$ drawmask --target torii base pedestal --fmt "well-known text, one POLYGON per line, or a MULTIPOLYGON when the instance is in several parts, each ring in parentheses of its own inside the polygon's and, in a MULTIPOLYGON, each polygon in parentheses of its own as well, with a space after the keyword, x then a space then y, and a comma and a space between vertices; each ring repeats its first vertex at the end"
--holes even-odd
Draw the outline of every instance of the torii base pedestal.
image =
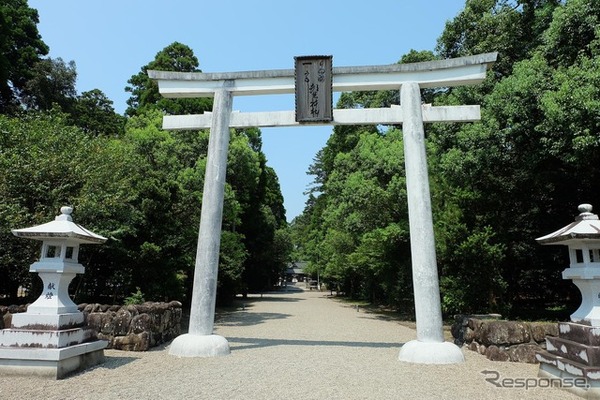
POLYGON ((227 340, 223 337, 215 334, 207 335, 188 334, 190 333, 181 335, 174 339, 170 346, 169 353, 171 355, 179 357, 212 357, 225 356, 230 354, 230 348, 227 340))
POLYGON ((399 361, 421 364, 453 364, 465 362, 464 356, 461 349, 453 343, 447 342, 425 342, 417 340, 413 340, 404 344, 400 350, 399 361))

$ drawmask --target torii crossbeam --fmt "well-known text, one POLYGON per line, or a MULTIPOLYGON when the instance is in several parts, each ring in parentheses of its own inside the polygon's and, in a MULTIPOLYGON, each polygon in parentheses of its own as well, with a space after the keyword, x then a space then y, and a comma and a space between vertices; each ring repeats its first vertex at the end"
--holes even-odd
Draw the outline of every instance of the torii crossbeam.
POLYGON ((244 113, 232 111, 232 96, 295 93, 295 70, 273 70, 224 73, 192 73, 148 71, 149 77, 157 81, 160 93, 166 97, 215 97, 213 112, 200 115, 164 116, 163 129, 201 129, 210 127, 209 143, 190 317, 189 332, 176 338, 171 345, 170 354, 188 357, 204 357, 230 354, 229 345, 226 339, 213 333, 225 177, 230 128, 290 126, 333 124, 345 125, 386 124, 402 124, 403 131, 415 307, 417 326, 417 339, 403 345, 398 356, 401 361, 432 364, 458 363, 465 360, 461 351, 455 344, 444 342, 438 277, 424 136, 423 122, 462 122, 475 121, 480 118, 479 106, 432 107, 421 104, 420 88, 446 87, 480 83, 486 76, 487 68, 497 59, 497 53, 488 53, 461 58, 417 63, 377 66, 332 68, 332 91, 401 90, 401 105, 388 108, 368 109, 333 109, 333 120, 325 123, 297 123, 293 111, 244 113))

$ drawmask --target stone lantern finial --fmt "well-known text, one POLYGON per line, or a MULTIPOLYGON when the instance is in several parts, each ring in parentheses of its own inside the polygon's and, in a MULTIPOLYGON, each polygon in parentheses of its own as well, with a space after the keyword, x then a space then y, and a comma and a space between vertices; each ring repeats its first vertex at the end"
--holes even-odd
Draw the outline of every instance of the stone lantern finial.
POLYGON ((592 213, 593 208, 594 207, 590 204, 584 203, 586 204, 580 204, 578 207, 578 211, 581 213, 576 217, 576 221, 587 220, 598 220, 598 215, 592 213))
POLYGON ((62 214, 54 218, 58 221, 64 220, 69 221, 73 221, 71 215, 73 211, 73 208, 69 206, 64 206, 60 208, 61 213, 62 214))

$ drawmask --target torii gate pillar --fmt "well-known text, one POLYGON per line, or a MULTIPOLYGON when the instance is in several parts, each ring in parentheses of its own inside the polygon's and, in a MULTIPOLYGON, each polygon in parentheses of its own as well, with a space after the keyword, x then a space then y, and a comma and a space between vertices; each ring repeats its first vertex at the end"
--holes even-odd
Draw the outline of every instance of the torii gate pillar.
POLYGON ((427 164, 420 90, 418 83, 409 81, 401 86, 401 105, 403 112, 403 135, 408 206, 414 295, 417 330, 417 339, 404 344, 400 351, 399 360, 408 362, 432 364, 446 364, 464 362, 462 351, 455 344, 444 341, 438 276, 427 164))
POLYGON ((216 91, 213 107, 213 116, 209 139, 201 215, 195 266, 194 281, 190 314, 190 320, 188 333, 175 338, 170 347, 169 354, 182 357, 206 357, 221 356, 230 354, 230 349, 227 340, 221 336, 213 334, 220 245, 225 181, 227 166, 227 156, 230 138, 229 129, 229 121, 232 109, 233 98, 231 93, 226 88, 230 82, 226 81, 221 89, 216 91))
MULTIPOLYGON (((447 87, 478 83, 485 79, 487 66, 495 62, 498 53, 489 53, 453 59, 409 64, 378 66, 333 68, 332 91, 401 90, 401 107, 370 109, 332 109, 333 119, 322 124, 330 125, 403 124, 414 292, 417 326, 417 339, 404 344, 400 351, 399 360, 412 363, 441 364, 464 362, 462 351, 456 345, 444 341, 434 237, 423 125, 424 122, 466 122, 480 120, 479 106, 428 107, 421 104, 420 89, 431 87, 447 87)), ((282 94, 295 93, 295 70, 273 70, 224 73, 192 73, 148 71, 149 77, 158 81, 160 93, 167 97, 215 97, 213 112, 200 115, 168 116, 163 117, 163 128, 177 130, 211 128, 195 273, 189 333, 176 338, 171 345, 170 354, 178 356, 198 357, 229 355, 229 345, 223 337, 213 334, 224 183, 226 170, 229 128, 289 126, 300 126, 293 111, 243 113, 231 112, 233 95, 282 94)))

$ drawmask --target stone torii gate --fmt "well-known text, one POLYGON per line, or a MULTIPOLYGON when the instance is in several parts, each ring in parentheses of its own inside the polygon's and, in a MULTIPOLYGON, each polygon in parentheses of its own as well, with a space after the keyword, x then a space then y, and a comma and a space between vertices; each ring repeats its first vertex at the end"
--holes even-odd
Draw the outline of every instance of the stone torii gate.
MULTIPOLYGON (((398 356, 401 361, 430 364, 443 364, 463 362, 464 358, 460 349, 452 343, 444 342, 438 277, 424 136, 423 122, 469 122, 481 119, 479 106, 460 106, 434 107, 422 105, 420 88, 445 87, 480 83, 486 76, 487 67, 496 61, 497 53, 487 53, 467 57, 427 62, 378 66, 331 68, 331 90, 340 91, 400 90, 401 105, 388 108, 362 109, 333 109, 329 120, 309 123, 331 125, 402 124, 403 131, 415 307, 417 330, 417 339, 403 345, 398 356)), ((290 126, 304 125, 294 111, 262 112, 232 112, 233 95, 292 94, 296 92, 296 69, 220 73, 148 71, 149 77, 157 81, 161 95, 173 98, 214 97, 213 112, 200 115, 164 116, 162 128, 170 130, 210 129, 209 141, 189 326, 189 332, 176 338, 171 345, 169 353, 176 356, 203 357, 227 355, 230 351, 227 339, 213 333, 224 191, 230 128, 290 126)))

